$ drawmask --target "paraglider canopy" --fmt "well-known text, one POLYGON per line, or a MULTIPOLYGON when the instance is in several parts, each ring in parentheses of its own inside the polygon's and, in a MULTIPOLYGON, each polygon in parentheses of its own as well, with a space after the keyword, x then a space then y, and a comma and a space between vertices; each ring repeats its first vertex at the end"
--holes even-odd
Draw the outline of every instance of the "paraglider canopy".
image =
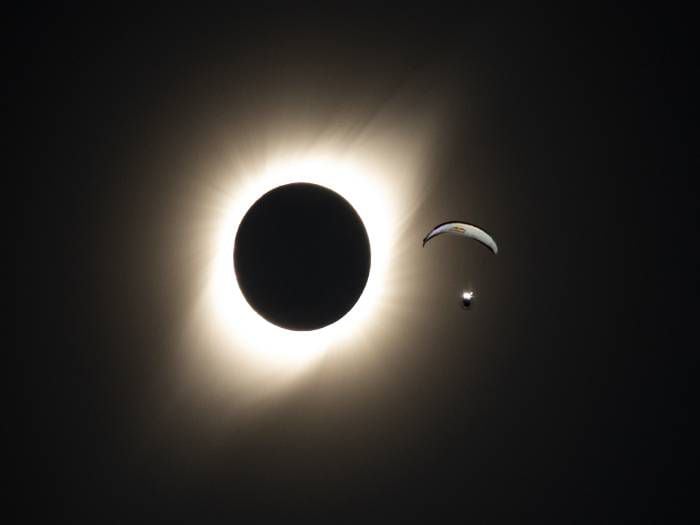
POLYGON ((447 233, 477 240, 492 251, 494 254, 498 254, 498 248, 494 239, 487 233, 479 227, 463 222, 455 222, 453 221, 440 224, 433 228, 426 236, 423 240, 423 246, 433 238, 439 235, 447 233))

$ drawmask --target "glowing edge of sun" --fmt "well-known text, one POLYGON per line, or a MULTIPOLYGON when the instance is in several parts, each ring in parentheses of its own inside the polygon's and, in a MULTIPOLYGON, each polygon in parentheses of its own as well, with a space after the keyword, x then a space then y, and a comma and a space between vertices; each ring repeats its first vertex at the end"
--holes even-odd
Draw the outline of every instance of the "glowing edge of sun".
POLYGON ((348 340, 350 336, 366 328, 376 310, 384 291, 392 247, 392 225, 396 216, 392 200, 379 174, 356 160, 323 156, 289 158, 269 163, 258 173, 251 173, 237 178, 238 185, 230 192, 230 202, 215 240, 216 256, 208 288, 217 318, 217 327, 227 333, 236 349, 241 349, 250 357, 285 369, 297 369, 313 362, 333 346, 348 340), (366 287, 354 307, 343 317, 331 325, 312 331, 291 331, 270 323, 253 310, 244 298, 236 280, 233 264, 234 243, 237 230, 245 214, 253 203, 273 188, 293 182, 304 182, 317 184, 333 190, 344 198, 355 208, 363 222, 369 237, 371 253, 371 267, 366 287))

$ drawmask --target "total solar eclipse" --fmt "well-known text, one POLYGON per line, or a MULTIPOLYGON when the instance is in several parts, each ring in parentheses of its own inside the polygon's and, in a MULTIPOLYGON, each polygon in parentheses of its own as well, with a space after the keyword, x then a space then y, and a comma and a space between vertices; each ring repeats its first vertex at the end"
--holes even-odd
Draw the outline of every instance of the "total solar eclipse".
POLYGON ((350 311, 362 294, 368 279, 371 259, 369 238, 361 218, 348 201, 334 191, 319 185, 307 183, 293 183, 277 187, 266 193, 253 204, 244 216, 238 228, 234 246, 234 265, 237 282, 247 302, 261 316, 271 323, 286 329, 302 331, 315 330, 333 323, 350 311))

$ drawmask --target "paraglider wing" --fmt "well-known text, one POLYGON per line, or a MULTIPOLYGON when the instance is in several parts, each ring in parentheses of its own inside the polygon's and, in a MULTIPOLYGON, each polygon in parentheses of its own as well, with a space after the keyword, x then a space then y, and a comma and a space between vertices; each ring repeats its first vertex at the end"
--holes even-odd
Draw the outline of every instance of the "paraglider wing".
POLYGON ((461 236, 477 240, 491 250, 494 254, 498 254, 498 248, 496 243, 492 237, 482 229, 464 222, 447 222, 437 226, 430 231, 423 241, 423 247, 431 239, 439 235, 447 233, 461 236))

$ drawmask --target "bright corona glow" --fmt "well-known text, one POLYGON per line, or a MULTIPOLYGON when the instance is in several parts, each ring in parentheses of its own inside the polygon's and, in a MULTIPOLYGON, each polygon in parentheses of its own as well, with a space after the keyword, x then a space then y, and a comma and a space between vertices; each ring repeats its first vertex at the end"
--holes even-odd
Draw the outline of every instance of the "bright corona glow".
POLYGON ((281 159, 268 164, 258 173, 250 173, 238 179, 238 186, 231 192, 228 210, 214 239, 216 255, 213 269, 206 293, 213 302, 218 332, 229 337, 233 346, 244 349, 255 359, 262 359, 270 364, 294 368, 308 363, 318 357, 333 344, 339 343, 366 327, 385 290, 385 283, 391 255, 393 227, 398 221, 391 192, 382 183, 378 173, 354 160, 315 155, 311 157, 281 159), (371 253, 371 267, 366 287, 354 307, 342 318, 328 326, 312 331, 292 331, 277 326, 264 319, 250 307, 239 288, 233 266, 233 250, 237 230, 246 212, 262 195, 279 186, 296 182, 314 183, 329 188, 343 197, 355 208, 363 222, 369 238, 371 253))
POLYGON ((365 122, 360 130, 339 125, 313 137, 301 132, 297 138, 270 136, 263 147, 233 147, 214 163, 200 164, 199 159, 191 169, 195 175, 187 201, 194 204, 190 212, 183 208, 182 223, 186 228, 176 240, 183 267, 198 278, 189 289, 193 294, 182 339, 181 372, 202 392, 218 393, 228 406, 249 407, 254 401, 284 390, 318 367, 343 373, 373 365, 390 340, 401 339, 420 282, 428 270, 423 259, 416 257, 422 253, 413 220, 426 195, 427 170, 439 120, 429 111, 422 115, 413 111, 404 113, 400 104, 365 122), (313 183, 338 193, 357 211, 368 235, 372 261, 366 286, 353 308, 337 321, 314 331, 293 331, 274 325, 262 317, 248 304, 239 287, 234 268, 234 246, 238 227, 250 207, 267 192, 289 183, 313 183))

